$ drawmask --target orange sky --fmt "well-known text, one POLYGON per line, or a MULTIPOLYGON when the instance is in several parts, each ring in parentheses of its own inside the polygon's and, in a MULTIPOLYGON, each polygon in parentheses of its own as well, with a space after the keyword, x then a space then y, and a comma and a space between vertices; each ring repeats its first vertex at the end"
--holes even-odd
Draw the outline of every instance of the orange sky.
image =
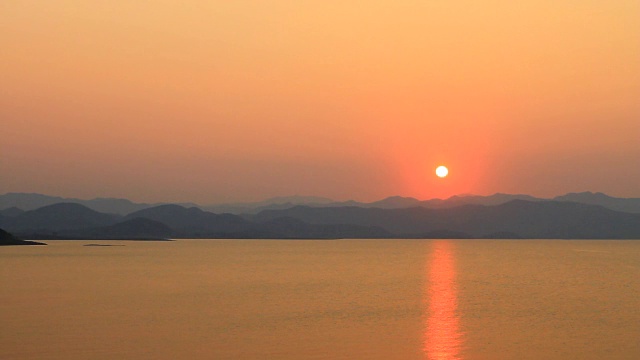
POLYGON ((0 192, 32 192, 87 198, 99 196, 125 197, 138 201, 191 201, 201 203, 260 200, 272 196, 300 194, 369 201, 396 194, 424 199, 464 193, 487 194, 499 192, 552 196, 573 191, 601 191, 617 196, 640 197, 640 3, 636 0, 408 1, 307 1, 303 0, 277 1, 118 1, 6 1, 0 2, 0 192), (439 180, 433 172, 437 164, 449 165, 450 177, 439 180))

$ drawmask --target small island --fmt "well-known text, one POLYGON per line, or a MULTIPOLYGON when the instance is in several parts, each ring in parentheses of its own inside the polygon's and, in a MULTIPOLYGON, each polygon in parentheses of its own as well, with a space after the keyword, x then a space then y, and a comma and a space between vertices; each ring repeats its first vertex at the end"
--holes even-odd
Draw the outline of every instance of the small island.
POLYGON ((124 246, 126 245, 118 244, 96 244, 92 243, 90 244, 86 244, 82 246, 89 247, 113 247, 124 246))
POLYGON ((24 240, 17 238, 11 234, 2 229, 0 229, 0 246, 17 245, 46 245, 48 244, 32 241, 24 240))

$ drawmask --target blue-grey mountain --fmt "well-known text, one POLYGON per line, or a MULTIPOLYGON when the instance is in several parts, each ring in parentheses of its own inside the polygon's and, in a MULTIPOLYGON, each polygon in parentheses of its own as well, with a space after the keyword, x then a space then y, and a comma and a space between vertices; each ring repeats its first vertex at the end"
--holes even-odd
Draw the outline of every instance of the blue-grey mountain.
MULTIPOLYGON (((408 198, 395 197, 379 202, 375 206, 339 206, 335 203, 329 203, 324 206, 296 206, 262 211, 256 214, 218 214, 197 208, 171 204, 146 208, 124 216, 99 212, 76 203, 59 203, 24 212, 18 209, 8 209, 0 213, 0 226, 23 238, 38 239, 154 239, 181 238, 564 238, 587 239, 640 239, 640 214, 612 210, 601 206, 565 201, 555 201, 536 199, 532 201, 525 195, 509 195, 497 194, 490 197, 463 196, 425 206, 426 202, 408 198), (464 204, 465 201, 485 203, 490 205, 464 204), (412 207, 403 207, 411 204, 419 204, 412 207), (454 206, 457 201, 463 205, 454 206)), ((611 199, 597 195, 596 199, 611 199)))
POLYGON ((403 209, 386 209, 351 207, 329 208, 317 208, 300 206, 284 210, 274 210, 264 211, 251 218, 257 222, 268 221, 282 217, 295 218, 309 223, 321 224, 345 223, 366 226, 378 226, 398 237, 432 237, 433 232, 458 232, 474 238, 495 237, 507 233, 520 238, 575 238, 579 239, 602 238, 631 238, 640 239, 640 214, 635 214, 613 211, 600 206, 566 202, 513 200, 507 203, 493 206, 475 205, 465 205, 453 208, 433 209, 418 207, 403 209))

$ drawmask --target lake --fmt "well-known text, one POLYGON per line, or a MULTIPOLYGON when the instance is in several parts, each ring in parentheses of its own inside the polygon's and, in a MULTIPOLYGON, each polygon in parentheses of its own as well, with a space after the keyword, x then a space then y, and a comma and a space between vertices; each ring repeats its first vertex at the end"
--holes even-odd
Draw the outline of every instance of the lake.
POLYGON ((50 245, 0 247, 0 359, 497 359, 640 359, 640 241, 500 240, 181 240, 170 242, 102 241, 45 241, 50 245), (88 244, 115 244, 124 246, 82 246, 88 244))

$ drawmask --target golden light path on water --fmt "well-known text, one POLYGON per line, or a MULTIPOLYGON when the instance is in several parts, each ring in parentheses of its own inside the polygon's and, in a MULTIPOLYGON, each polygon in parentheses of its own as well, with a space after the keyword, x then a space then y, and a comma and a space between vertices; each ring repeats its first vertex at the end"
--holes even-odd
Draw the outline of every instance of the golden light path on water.
POLYGON ((459 319, 457 313, 457 301, 456 274, 454 254, 454 244, 448 241, 434 241, 431 257, 427 263, 427 280, 425 292, 425 302, 428 307, 424 338, 424 348, 425 358, 429 360, 454 360, 461 359, 460 353, 463 342, 463 335, 460 330, 459 319))

